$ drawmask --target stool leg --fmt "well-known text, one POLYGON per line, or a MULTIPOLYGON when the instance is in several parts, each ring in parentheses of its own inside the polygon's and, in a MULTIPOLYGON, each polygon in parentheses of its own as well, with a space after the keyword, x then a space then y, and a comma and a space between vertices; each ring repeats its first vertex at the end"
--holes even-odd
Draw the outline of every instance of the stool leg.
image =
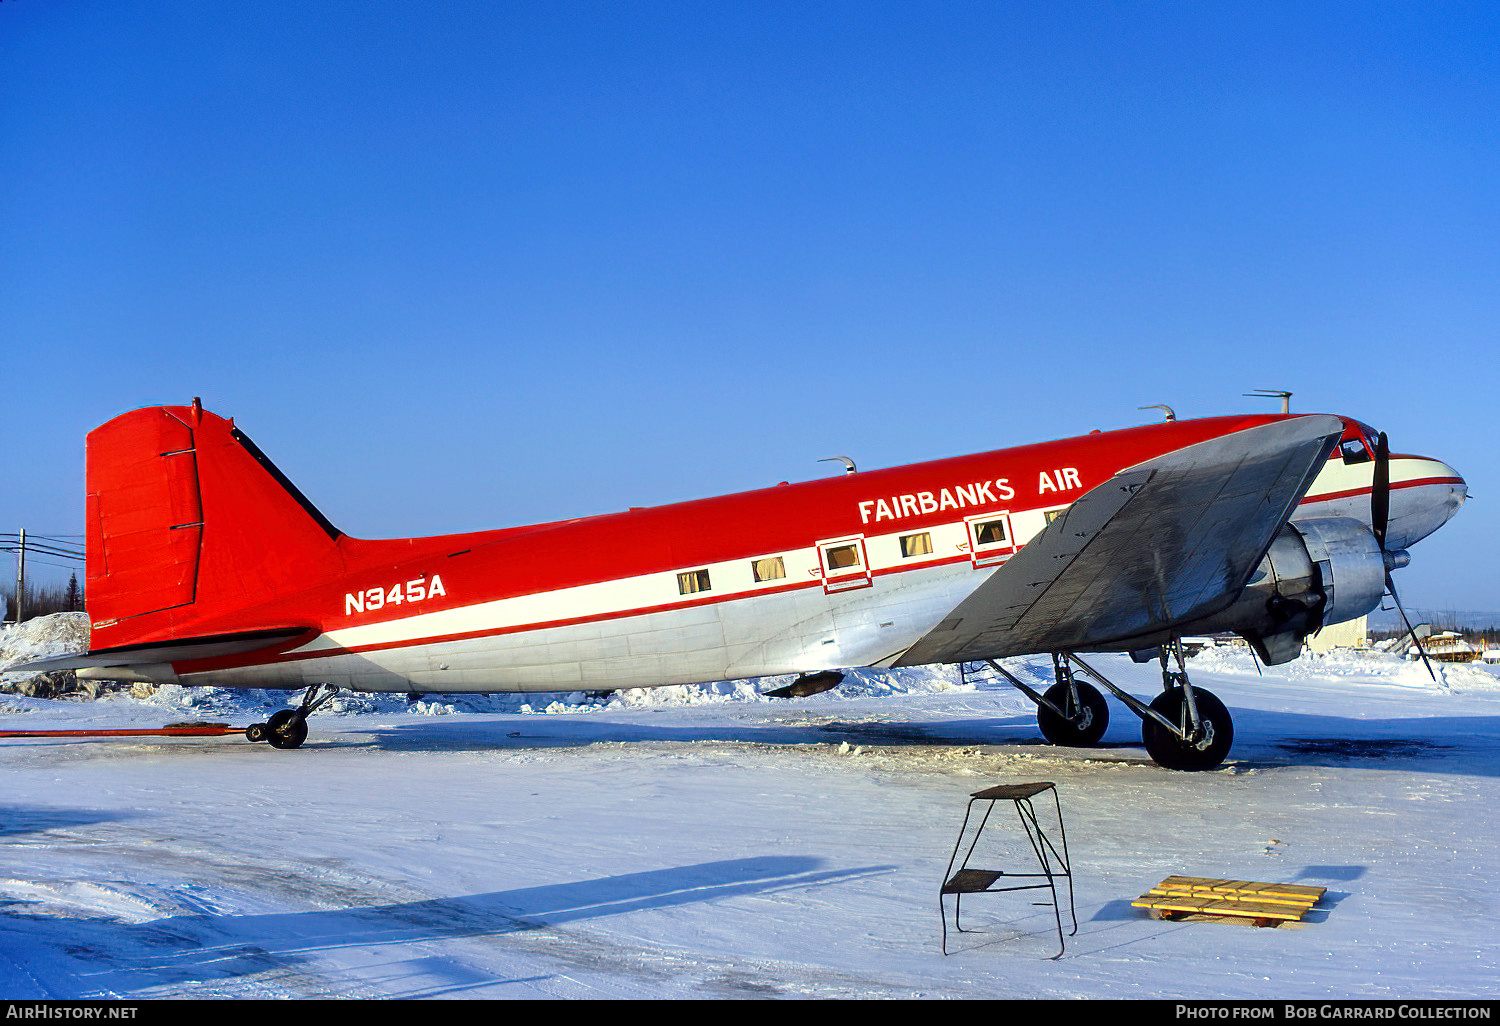
POLYGON ((1060 800, 1057 790, 1053 788, 1054 798, 1060 838, 1062 846, 1061 862, 1067 879, 1070 902, 1070 915, 1072 919, 1073 927, 1071 935, 1076 936, 1078 928, 1070 859, 1068 851, 1065 826, 1060 806, 1060 800))
POLYGON ((1060 915, 1060 904, 1055 883, 1055 877, 1045 849, 1050 847, 1037 821, 1035 811, 1029 799, 1016 799, 1015 804, 1019 820, 1037 858, 1052 896, 1052 905, 1060 948, 1054 959, 1061 957, 1065 950, 1065 941, 1060 915))
POLYGON ((942 894, 940 892, 940 913, 941 931, 940 950, 943 955, 946 955, 946 936, 947 932, 946 925, 946 909, 944 903, 942 894))

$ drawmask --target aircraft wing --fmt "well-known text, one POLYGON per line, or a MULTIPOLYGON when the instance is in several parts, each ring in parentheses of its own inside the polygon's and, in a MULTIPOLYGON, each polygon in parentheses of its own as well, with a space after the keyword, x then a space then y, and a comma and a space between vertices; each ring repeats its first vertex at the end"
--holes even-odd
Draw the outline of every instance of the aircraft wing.
POLYGON ((1250 428, 1171 452, 1121 472, 1084 495, 998 569, 940 623, 894 662, 897 666, 973 660, 1048 651, 1084 651, 1124 647, 1132 639, 1144 639, 1217 613, 1235 599, 1325 462, 1345 427, 1339 417, 1311 415, 1250 428))

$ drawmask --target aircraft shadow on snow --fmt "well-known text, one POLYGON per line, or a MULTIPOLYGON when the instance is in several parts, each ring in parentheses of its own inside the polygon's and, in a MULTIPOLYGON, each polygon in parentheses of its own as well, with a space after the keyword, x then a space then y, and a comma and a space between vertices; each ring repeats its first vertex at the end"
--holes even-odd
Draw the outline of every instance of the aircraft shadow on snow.
MULTIPOLYGON (((303 976, 315 986, 320 974, 318 953, 345 948, 416 944, 466 938, 496 937, 622 914, 836 883, 895 870, 895 866, 879 865, 824 870, 824 859, 807 856, 763 856, 719 861, 570 882, 446 898, 320 911, 254 914, 181 914, 135 925, 100 919, 80 921, 27 916, 14 909, 0 912, 0 923, 10 932, 29 935, 28 950, 52 948, 77 962, 73 978, 84 994, 130 994, 200 983, 208 986, 262 973, 290 982, 303 976)), ((462 971, 450 990, 514 982, 491 978, 443 958, 418 958, 423 977, 462 971)), ((358 976, 329 966, 329 975, 358 976)))
POLYGON ((0 806, 0 838, 57 830, 129 818, 129 813, 91 809, 15 806, 0 806))
MULTIPOLYGON (((594 717, 520 717, 466 721, 459 719, 357 730, 323 743, 328 746, 369 745, 391 751, 516 751, 583 747, 598 743, 690 744, 697 742, 739 743, 771 747, 824 746, 841 742, 872 747, 959 747, 988 746, 1054 749, 1036 731, 1034 717, 1025 714, 919 723, 851 718, 810 723, 725 723, 662 726, 609 719, 607 713, 594 717)), ((1500 716, 1360 719, 1301 712, 1274 712, 1235 708, 1236 740, 1229 762, 1244 767, 1357 765, 1372 769, 1410 770, 1419 762, 1422 771, 1500 777, 1500 716)), ((1138 719, 1118 710, 1101 742, 1092 749, 1055 748, 1059 755, 1141 750, 1138 719)), ((1142 748, 1141 763, 1152 765, 1142 748)))

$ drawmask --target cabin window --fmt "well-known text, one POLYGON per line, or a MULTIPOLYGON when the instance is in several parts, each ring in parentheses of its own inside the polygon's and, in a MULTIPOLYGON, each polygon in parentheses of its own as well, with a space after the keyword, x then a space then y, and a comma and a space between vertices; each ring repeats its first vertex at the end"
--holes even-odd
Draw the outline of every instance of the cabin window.
POLYGON ((933 550, 930 532, 924 532, 916 534, 901 536, 899 540, 901 549, 902 557, 908 557, 931 554, 933 550))
POLYGON ((983 545, 1000 544, 1007 541, 1006 520, 1002 518, 993 520, 977 522, 974 526, 976 544, 983 545))
POLYGON ((1008 513, 980 515, 965 521, 969 536, 971 557, 976 568, 992 565, 1009 558, 1015 547, 1008 513))
POLYGON ((829 592, 872 586, 873 580, 864 548, 865 544, 863 537, 855 537, 820 541, 816 543, 824 589, 829 592))
POLYGON ((852 543, 829 546, 824 551, 826 565, 829 570, 838 570, 860 566, 859 545, 852 543))
POLYGON ((711 590, 710 576, 707 569, 678 573, 679 594, 687 595, 711 590))
POLYGON ((786 574, 783 557, 775 556, 752 561, 752 570, 755 583, 763 582, 785 578, 786 574))

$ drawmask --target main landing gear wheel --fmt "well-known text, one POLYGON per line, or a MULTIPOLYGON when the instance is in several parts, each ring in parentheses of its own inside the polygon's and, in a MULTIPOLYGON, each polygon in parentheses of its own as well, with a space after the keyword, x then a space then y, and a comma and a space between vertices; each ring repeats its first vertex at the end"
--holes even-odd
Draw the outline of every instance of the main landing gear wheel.
POLYGON ((294 749, 300 746, 306 739, 308 732, 305 716, 298 716, 299 710, 286 709, 275 712, 266 725, 266 740, 274 747, 280 749, 294 749))
MULTIPOLYGON (((1216 769, 1227 756, 1233 741, 1233 724, 1227 709, 1211 692, 1195 687, 1193 693, 1199 717, 1199 729, 1184 740, 1151 719, 1143 719, 1142 735, 1145 748, 1157 763, 1168 769, 1195 771, 1216 769)), ((1189 718, 1182 687, 1174 687, 1158 696, 1150 704, 1150 708, 1186 730, 1189 718)))
POLYGON ((1074 747, 1091 747, 1099 741, 1108 726, 1109 712, 1104 696, 1091 685, 1075 680, 1073 685, 1077 698, 1076 703, 1067 683, 1056 683, 1044 693, 1044 698, 1067 715, 1061 717, 1046 705, 1038 705, 1037 715, 1039 728, 1046 739, 1056 745, 1074 747))

